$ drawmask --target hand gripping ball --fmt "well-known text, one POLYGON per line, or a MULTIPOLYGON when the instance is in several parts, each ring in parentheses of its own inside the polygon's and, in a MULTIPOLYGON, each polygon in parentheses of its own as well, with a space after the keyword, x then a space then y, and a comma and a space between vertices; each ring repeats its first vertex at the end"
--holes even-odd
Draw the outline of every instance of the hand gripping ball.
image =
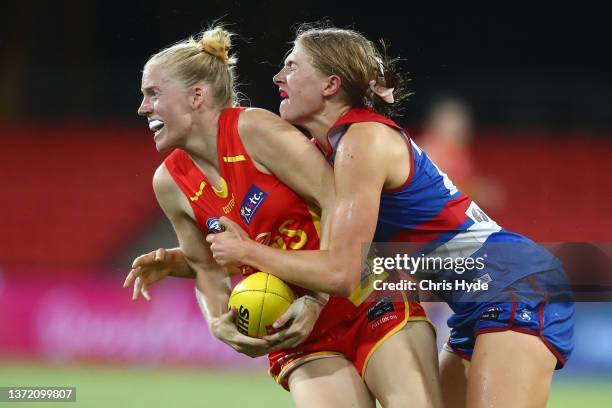
POLYGON ((230 296, 228 307, 233 307, 237 309, 236 325, 240 333, 253 337, 260 337, 273 332, 272 325, 289 307, 295 298, 293 291, 285 282, 273 275, 263 272, 257 272, 244 279, 235 286, 230 296))

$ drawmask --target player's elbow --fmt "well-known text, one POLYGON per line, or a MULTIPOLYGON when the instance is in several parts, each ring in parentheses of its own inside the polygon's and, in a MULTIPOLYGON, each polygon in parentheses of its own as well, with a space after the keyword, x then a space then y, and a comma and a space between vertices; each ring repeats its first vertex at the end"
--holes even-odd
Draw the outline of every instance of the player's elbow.
POLYGON ((349 297, 354 291, 358 286, 360 282, 359 275, 352 273, 348 268, 342 267, 340 268, 335 268, 332 274, 332 290, 331 294, 332 294, 344 297, 349 297))

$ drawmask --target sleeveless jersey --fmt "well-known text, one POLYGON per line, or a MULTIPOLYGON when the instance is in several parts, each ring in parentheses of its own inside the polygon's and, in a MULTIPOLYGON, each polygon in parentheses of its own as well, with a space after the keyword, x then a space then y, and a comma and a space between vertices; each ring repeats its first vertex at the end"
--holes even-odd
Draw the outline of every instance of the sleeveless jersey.
MULTIPOLYGON (((319 250, 319 215, 308 208, 305 202, 294 192, 274 176, 262 172, 257 169, 243 145, 238 130, 238 119, 244 108, 230 108, 223 110, 218 121, 217 154, 221 179, 221 189, 217 190, 185 151, 176 148, 165 160, 165 165, 177 185, 188 199, 196 219, 197 224, 204 234, 221 232, 219 218, 224 215, 237 223, 257 242, 277 248, 291 250, 307 249, 312 250, 319 250)), ((310 337, 315 336, 358 310, 358 305, 343 297, 331 296, 326 306, 322 311, 310 337)), ((303 295, 306 290, 292 285, 297 296, 303 295)), ((249 267, 243 267, 243 274, 247 275, 255 271, 249 267)))
MULTIPOLYGON (((479 294, 478 302, 487 300, 521 278, 538 272, 551 270, 559 266, 558 261, 545 250, 530 240, 518 234, 505 230, 483 212, 476 203, 458 190, 444 172, 437 167, 410 137, 408 133, 394 122, 368 108, 352 108, 336 122, 328 132, 328 148, 324 153, 328 162, 333 164, 338 146, 347 129, 352 123, 365 122, 375 122, 382 123, 399 131, 406 141, 411 157, 411 163, 409 175, 403 185, 393 190, 383 190, 380 196, 380 207, 374 239, 375 244, 391 242, 420 243, 420 249, 411 255, 418 256, 453 258, 482 258, 484 267, 458 273, 454 270, 435 270, 435 279, 451 281, 457 280, 486 282, 490 288, 485 295, 479 294)), ((476 300, 464 291, 449 293, 437 292, 455 312, 462 309, 466 301, 476 300)), ((418 246, 404 244, 404 248, 418 246)))

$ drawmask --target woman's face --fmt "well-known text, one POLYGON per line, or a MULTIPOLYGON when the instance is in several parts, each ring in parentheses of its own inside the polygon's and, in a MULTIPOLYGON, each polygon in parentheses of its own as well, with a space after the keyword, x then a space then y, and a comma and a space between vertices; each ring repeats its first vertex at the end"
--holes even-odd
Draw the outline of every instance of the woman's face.
POLYGON ((137 113, 147 118, 149 123, 149 127, 154 133, 154 140, 158 151, 162 152, 171 148, 184 145, 184 141, 191 131, 193 110, 190 105, 188 92, 179 82, 167 76, 161 66, 154 64, 146 66, 143 72, 141 90, 143 95, 143 99, 137 113))
POLYGON ((314 67, 311 62, 312 58, 298 41, 289 55, 285 59, 283 68, 273 77, 274 84, 278 86, 280 95, 283 99, 280 104, 279 110, 282 118, 296 125, 304 125, 316 114, 321 111, 324 102, 323 91, 325 88, 327 78, 314 67))

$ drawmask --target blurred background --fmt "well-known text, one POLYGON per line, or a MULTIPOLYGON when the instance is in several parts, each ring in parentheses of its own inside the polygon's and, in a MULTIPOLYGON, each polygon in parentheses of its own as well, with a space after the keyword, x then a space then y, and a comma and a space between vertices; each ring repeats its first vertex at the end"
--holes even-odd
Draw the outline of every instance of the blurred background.
MULTIPOLYGON (((175 236, 158 206, 151 188, 152 173, 164 157, 157 153, 145 120, 138 117, 141 69, 150 55, 220 19, 239 35, 235 44, 241 88, 251 105, 277 111, 280 100, 271 80, 290 46, 294 25, 329 17, 337 26, 357 29, 373 40, 385 38, 391 56, 400 56, 413 93, 397 120, 467 194, 471 194, 498 223, 542 243, 573 243, 579 248, 597 248, 612 243, 612 60, 607 19, 597 8, 521 5, 470 10, 465 7, 353 3, 205 1, 182 4, 98 1, 38 2, 25 0, 1 5, 4 21, 0 28, 0 139, 4 153, 1 161, 0 240, 0 386, 77 386, 77 405, 86 407, 109 406, 291 406, 290 397, 266 375, 266 360, 243 357, 211 337, 198 311, 191 282, 170 279, 152 288, 153 301, 130 302, 131 292, 120 287, 134 257, 153 248, 176 246, 175 236)), ((578 304, 575 353, 565 369, 556 374, 549 407, 612 406, 612 304, 598 300, 578 304)), ((428 308, 439 329, 439 342, 446 340, 446 305, 432 304, 428 308)), ((593 280, 610 279, 609 258, 595 249, 601 258, 593 280)))

